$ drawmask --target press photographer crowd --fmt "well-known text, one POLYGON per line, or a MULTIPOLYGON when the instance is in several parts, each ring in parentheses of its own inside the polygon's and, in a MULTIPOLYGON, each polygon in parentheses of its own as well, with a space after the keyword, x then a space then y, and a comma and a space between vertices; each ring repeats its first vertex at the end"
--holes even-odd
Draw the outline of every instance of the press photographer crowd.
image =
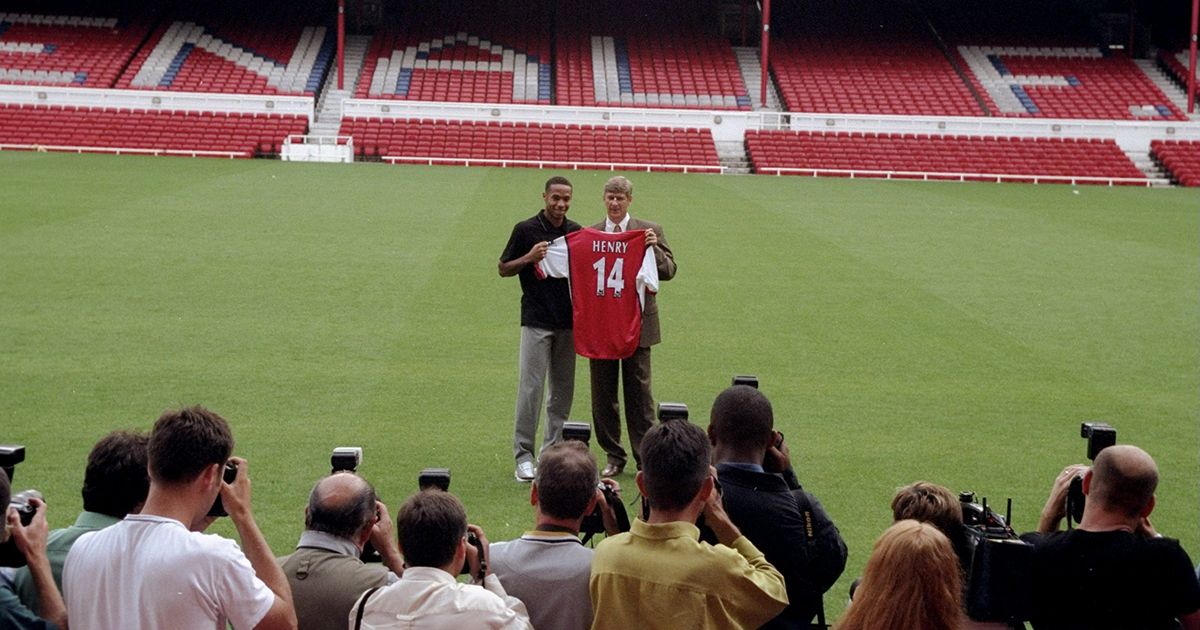
POLYGON ((1115 429, 1102 423, 1083 423, 1091 465, 1069 465, 1054 479, 1036 531, 1019 535, 1010 527, 1011 503, 1003 516, 974 496, 922 480, 898 489, 891 503, 895 523, 880 535, 851 591, 829 599, 849 604, 827 612, 824 597, 845 571, 848 550, 833 519, 796 477, 785 437, 775 429, 771 404, 754 382, 743 379, 716 396, 706 429, 689 420, 685 405, 665 403, 637 448, 636 488, 601 477, 586 424, 569 422, 559 436, 541 449, 530 486, 531 528, 514 541, 492 542, 450 490, 450 469, 425 469, 410 496, 391 512, 358 471, 361 448, 335 448, 330 474, 314 482, 295 552, 275 558, 257 524, 250 489, 253 464, 235 455, 231 427, 219 414, 199 406, 163 412, 149 434, 115 431, 95 444, 83 469, 83 511, 72 526, 49 532, 45 512, 56 500, 33 491, 14 492, 13 474, 25 455, 24 447, 0 447, 0 503, 9 506, 0 533, 0 630, 32 628, 119 629, 154 628, 448 628, 633 629, 818 628, 893 630, 983 628, 1085 629, 1200 628, 1200 583, 1192 561, 1177 540, 1164 537, 1150 523, 1159 471, 1151 455, 1133 445, 1117 444, 1115 429), (238 540, 202 533, 217 519, 228 517, 238 540))

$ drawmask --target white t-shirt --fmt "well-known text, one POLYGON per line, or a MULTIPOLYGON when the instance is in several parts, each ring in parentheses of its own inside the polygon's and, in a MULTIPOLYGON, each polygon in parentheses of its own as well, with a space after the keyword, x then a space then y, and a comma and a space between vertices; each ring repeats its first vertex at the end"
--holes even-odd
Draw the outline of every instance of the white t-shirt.
POLYGON ((227 620, 238 630, 251 629, 263 619, 274 603, 275 595, 256 575, 247 558, 233 541, 214 535, 191 532, 180 521, 152 515, 130 515, 120 523, 97 532, 85 534, 73 545, 64 564, 63 588, 72 630, 143 629, 225 629, 227 620))

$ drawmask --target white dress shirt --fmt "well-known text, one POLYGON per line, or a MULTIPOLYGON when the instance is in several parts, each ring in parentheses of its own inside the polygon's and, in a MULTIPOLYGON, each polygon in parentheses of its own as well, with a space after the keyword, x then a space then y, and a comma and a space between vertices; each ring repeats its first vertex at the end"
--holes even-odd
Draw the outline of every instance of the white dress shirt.
MULTIPOLYGON (((455 577, 440 569, 429 567, 408 567, 404 572, 400 580, 371 594, 365 606, 361 628, 367 629, 458 630, 489 629, 532 629, 525 606, 519 599, 507 595, 498 578, 489 574, 481 586, 459 583, 455 577)), ((354 628, 360 602, 356 602, 349 614, 349 627, 354 628)))

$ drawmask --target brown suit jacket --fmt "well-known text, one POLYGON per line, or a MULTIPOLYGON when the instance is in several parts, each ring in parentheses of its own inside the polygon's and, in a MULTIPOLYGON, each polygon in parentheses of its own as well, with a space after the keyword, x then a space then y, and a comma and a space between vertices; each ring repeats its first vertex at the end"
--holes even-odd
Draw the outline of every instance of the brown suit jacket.
MULTIPOLYGON (((660 282, 671 280, 676 273, 677 267, 671 250, 666 240, 661 226, 656 223, 639 219, 631 216, 626 230, 638 230, 653 229, 658 239, 658 243, 653 249, 660 282)), ((639 347, 649 347, 661 342, 661 333, 655 294, 647 291, 643 310, 642 325, 639 343, 639 347)), ((590 227, 602 231, 606 230, 605 220, 590 227)))

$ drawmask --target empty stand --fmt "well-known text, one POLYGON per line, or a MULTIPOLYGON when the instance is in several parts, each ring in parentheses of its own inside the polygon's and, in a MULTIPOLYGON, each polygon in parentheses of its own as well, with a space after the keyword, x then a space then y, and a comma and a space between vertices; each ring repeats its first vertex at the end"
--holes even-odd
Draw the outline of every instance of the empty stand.
POLYGON ((1200 187, 1200 141, 1154 140, 1151 144, 1151 155, 1165 168, 1180 185, 1190 187, 1200 187))
POLYGON ((440 2, 416 2, 408 7, 409 13, 399 26, 385 29, 372 39, 355 93, 356 97, 428 101, 547 104, 552 102, 551 50, 549 32, 545 25, 551 22, 548 12, 536 4, 498 3, 485 9, 464 0, 447 0, 440 2))
MULTIPOLYGON (((1186 94, 1188 82, 1189 73, 1189 56, 1190 52, 1188 48, 1184 48, 1174 52, 1164 50, 1160 50, 1158 56, 1159 62, 1181 86, 1186 94)), ((1200 95, 1200 83, 1197 83, 1195 90, 1196 95, 1200 95)))
POLYGON ((400 162, 452 164, 506 162, 510 165, 608 168, 609 164, 642 170, 687 170, 691 172, 720 172, 720 165, 711 131, 704 129, 556 124, 552 125, 412 119, 346 118, 340 134, 353 136, 358 156, 395 158, 400 162))
POLYGON ((148 23, 138 21, 126 22, 113 17, 99 17, 33 14, 29 13, 0 13, 0 83, 15 84, 56 85, 96 88, 111 88, 134 54, 149 30, 148 23))
POLYGON ((985 112, 923 24, 907 11, 908 3, 867 2, 863 3, 811 3, 800 5, 783 4, 770 49, 770 66, 787 109, 791 111, 865 114, 978 116, 985 112))
POLYGON ((949 135, 859 133, 855 132, 822 133, 779 131, 749 131, 747 135, 747 144, 756 173, 848 176, 852 170, 859 176, 879 176, 888 172, 941 174, 938 178, 958 179, 965 174, 979 174, 978 178, 969 176, 960 178, 1017 181, 1069 181, 1080 178, 1145 180, 1145 176, 1112 140, 1031 138, 949 135))
POLYGON ((716 18, 708 12, 710 6, 689 0, 650 2, 627 0, 591 3, 562 0, 557 6, 556 59, 557 104, 575 106, 617 106, 749 110, 750 102, 733 50, 728 41, 710 32, 716 18))
POLYGON ((90 149, 109 152, 132 151, 247 157, 267 153, 278 153, 279 147, 288 135, 305 133, 308 119, 298 116, 178 111, 155 111, 52 106, 0 105, 0 148, 48 148, 54 150, 90 149))
POLYGON ((243 11, 228 13, 217 11, 199 13, 191 18, 164 21, 154 31, 117 82, 118 88, 249 94, 316 94, 335 54, 334 34, 322 24, 325 20, 320 14, 299 9, 270 13, 263 7, 264 14, 260 15, 243 11))

